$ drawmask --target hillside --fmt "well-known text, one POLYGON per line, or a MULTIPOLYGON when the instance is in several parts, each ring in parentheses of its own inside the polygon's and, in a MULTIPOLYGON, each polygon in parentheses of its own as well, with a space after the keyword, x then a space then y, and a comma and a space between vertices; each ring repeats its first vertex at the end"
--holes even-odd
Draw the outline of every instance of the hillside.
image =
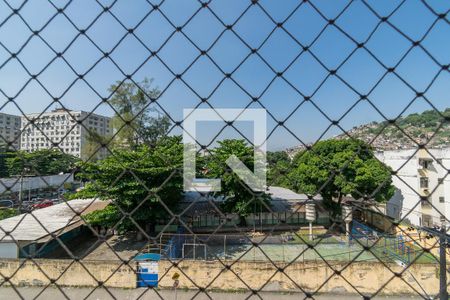
MULTIPOLYGON (((347 132, 352 137, 360 139, 372 144, 374 148, 381 150, 406 149, 417 146, 413 141, 427 143, 427 147, 433 148, 437 147, 450 146, 450 122, 445 120, 443 116, 450 117, 450 108, 447 109, 439 113, 434 110, 428 110, 421 113, 414 113, 396 120, 395 125, 391 124, 387 121, 381 122, 373 122, 353 128, 347 132)), ((304 147, 297 147, 286 150, 290 155, 301 150, 304 147)), ((344 139, 349 137, 344 133, 335 137, 337 139, 344 139)))

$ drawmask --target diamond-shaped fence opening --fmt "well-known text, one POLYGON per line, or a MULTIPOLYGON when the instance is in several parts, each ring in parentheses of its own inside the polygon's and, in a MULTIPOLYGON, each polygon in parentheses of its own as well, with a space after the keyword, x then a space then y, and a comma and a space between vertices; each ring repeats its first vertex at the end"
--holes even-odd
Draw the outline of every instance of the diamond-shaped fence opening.
POLYGON ((318 0, 292 1, 151 0, 133 1, 1 1, 0 13, 0 298, 115 298, 119 299, 224 298, 227 291, 240 298, 320 298, 327 295, 368 299, 397 294, 419 299, 448 299, 447 268, 450 209, 450 154, 449 57, 450 7, 446 1, 417 0, 384 2, 363 0, 329 2, 318 0))

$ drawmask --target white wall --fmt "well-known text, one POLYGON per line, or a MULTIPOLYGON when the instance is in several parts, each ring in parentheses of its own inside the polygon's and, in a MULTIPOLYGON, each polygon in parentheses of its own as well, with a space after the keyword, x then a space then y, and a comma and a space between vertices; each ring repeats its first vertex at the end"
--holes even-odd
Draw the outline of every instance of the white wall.
POLYGON ((421 199, 420 178, 422 176, 419 172, 419 153, 416 149, 402 150, 395 150, 380 152, 376 153, 377 158, 397 172, 397 176, 393 176, 393 183, 397 189, 396 193, 387 205, 387 212, 389 216, 399 219, 409 220, 413 225, 422 226, 424 214, 430 215, 433 223, 440 224, 440 216, 444 215, 450 220, 450 176, 444 179, 443 183, 439 185, 439 178, 444 178, 450 166, 450 148, 442 149, 431 149, 427 155, 433 160, 425 175, 429 178, 429 190, 431 194, 428 198, 433 207, 426 209, 420 203, 421 199), (444 203, 440 203, 440 197, 445 197, 444 203), (400 215, 395 215, 394 211, 400 210, 400 215), (442 166, 438 161, 442 161, 442 166))
POLYGON ((416 206, 417 202, 421 200, 418 194, 418 183, 417 164, 414 158, 407 162, 414 154, 415 150, 401 150, 399 151, 386 151, 377 153, 377 157, 383 162, 397 172, 398 176, 393 176, 393 183, 397 190, 395 196, 387 203, 387 211, 390 212, 394 210, 398 211, 397 216, 391 215, 389 216, 400 218, 404 218, 417 225, 420 223, 421 209, 420 204, 416 206))

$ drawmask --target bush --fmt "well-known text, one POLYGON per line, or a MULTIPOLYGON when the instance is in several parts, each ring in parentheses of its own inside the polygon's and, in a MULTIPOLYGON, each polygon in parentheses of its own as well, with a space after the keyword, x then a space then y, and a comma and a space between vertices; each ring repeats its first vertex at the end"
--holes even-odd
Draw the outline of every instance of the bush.
POLYGON ((0 209, 0 220, 6 219, 18 215, 18 213, 16 209, 10 208, 4 208, 0 209))

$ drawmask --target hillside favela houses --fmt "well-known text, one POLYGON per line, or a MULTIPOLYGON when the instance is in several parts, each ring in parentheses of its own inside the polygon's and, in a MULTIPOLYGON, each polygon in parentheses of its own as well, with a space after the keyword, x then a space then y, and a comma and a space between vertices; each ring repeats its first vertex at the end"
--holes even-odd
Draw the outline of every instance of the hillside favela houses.
POLYGON ((447 175, 450 168, 450 148, 393 150, 379 151, 375 154, 379 160, 383 162, 397 172, 397 176, 393 176, 393 183, 397 189, 395 194, 391 200, 386 204, 386 214, 396 219, 403 219, 410 222, 411 225, 429 227, 441 225, 441 215, 445 215, 448 219, 450 216, 450 179, 447 175))
MULTIPOLYGON (((55 148, 54 144, 66 153, 81 158, 85 155, 85 149, 88 143, 88 137, 90 132, 94 132, 100 136, 108 136, 111 132, 110 118, 103 116, 83 111, 73 111, 62 109, 56 109, 50 112, 29 114, 22 117, 21 133, 21 150, 32 152, 36 150, 55 148)), ((107 149, 100 149, 98 152, 98 158, 106 157, 107 149)))
MULTIPOLYGON (((346 139, 350 136, 368 142, 372 146, 378 159, 396 172, 392 178, 396 191, 392 199, 385 204, 379 205, 376 210, 392 218, 417 227, 433 227, 441 225, 441 216, 445 216, 447 220, 450 219, 450 177, 448 173, 450 166, 450 124, 444 120, 441 115, 450 115, 450 109, 448 108, 440 112, 429 110, 400 117, 396 121, 394 126, 387 121, 379 122, 372 122, 354 127, 348 131, 348 135, 344 134, 333 137, 337 140, 346 139), (420 144, 427 145, 422 148, 418 146, 420 144)), ((303 146, 287 149, 286 151, 291 158, 299 151, 304 150, 303 146)))

